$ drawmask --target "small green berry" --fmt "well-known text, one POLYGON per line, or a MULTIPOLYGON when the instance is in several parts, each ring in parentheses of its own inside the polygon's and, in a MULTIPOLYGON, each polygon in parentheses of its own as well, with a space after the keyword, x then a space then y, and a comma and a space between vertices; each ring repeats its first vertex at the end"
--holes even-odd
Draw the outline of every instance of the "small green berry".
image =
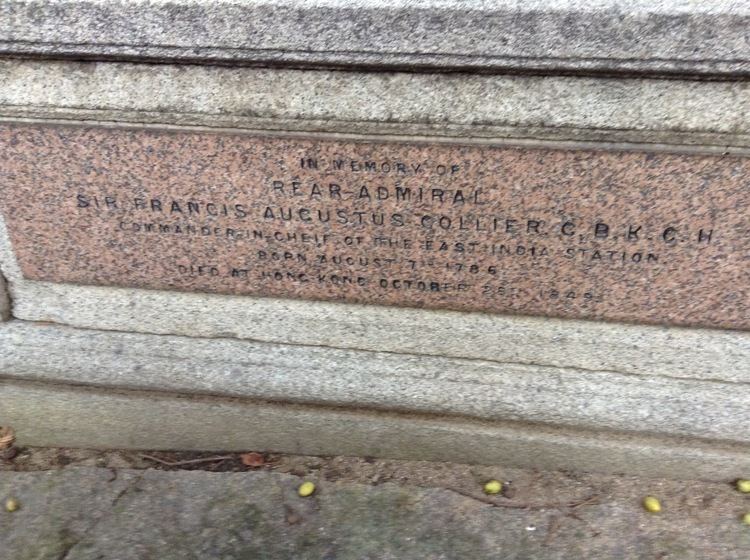
POLYGON ((643 499, 643 505, 646 510, 652 513, 657 513, 661 512, 662 507, 660 501, 656 497, 648 496, 643 499))
POLYGON ((20 504, 19 503, 16 499, 12 498, 8 498, 5 503, 5 508, 7 512, 11 512, 11 513, 16 511, 20 508, 20 504))
POLYGON ((484 484, 484 492, 489 495, 495 495, 499 494, 502 490, 502 482, 493 479, 484 484))
POLYGON ((739 492, 746 493, 750 493, 750 480, 746 479, 739 479, 736 483, 736 487, 739 492))
POLYGON ((746 525, 750 525, 750 512, 746 513, 742 516, 742 523, 746 525))
POLYGON ((315 492, 316 488, 314 483, 307 481, 309 482, 305 482, 299 486, 298 493, 300 497, 309 497, 315 492))

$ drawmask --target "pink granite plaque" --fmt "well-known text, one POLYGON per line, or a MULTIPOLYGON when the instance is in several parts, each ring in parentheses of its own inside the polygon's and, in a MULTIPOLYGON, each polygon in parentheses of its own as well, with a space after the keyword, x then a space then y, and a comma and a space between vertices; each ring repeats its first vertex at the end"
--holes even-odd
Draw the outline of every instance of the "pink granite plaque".
POLYGON ((225 133, 19 125, 0 126, 0 204, 22 272, 28 279, 85 284, 325 300, 448 309, 747 329, 750 325, 750 158, 642 152, 525 148, 255 136, 225 133))

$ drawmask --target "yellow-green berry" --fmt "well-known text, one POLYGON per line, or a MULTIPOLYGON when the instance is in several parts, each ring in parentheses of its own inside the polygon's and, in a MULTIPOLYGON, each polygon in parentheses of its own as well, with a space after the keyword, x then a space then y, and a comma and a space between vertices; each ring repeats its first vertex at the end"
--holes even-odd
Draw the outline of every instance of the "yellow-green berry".
POLYGON ((502 490, 502 486, 503 488, 502 482, 493 479, 484 484, 484 492, 489 495, 494 495, 499 494, 502 490))
POLYGON ((737 480, 736 485, 737 490, 743 493, 750 493, 750 480, 746 479, 741 479, 737 480))
POLYGON ((316 488, 314 483, 308 481, 300 485, 298 491, 299 496, 304 497, 309 497, 314 493, 316 488))
POLYGON ((657 513, 661 512, 662 507, 660 501, 656 497, 652 496, 648 496, 643 499, 643 505, 646 510, 652 513, 657 513))
POLYGON ((13 512, 17 511, 20 507, 19 503, 16 499, 12 498, 8 498, 5 503, 5 508, 7 512, 13 512))
POLYGON ((747 513, 746 513, 742 516, 742 520, 743 524, 748 525, 750 525, 750 512, 747 513))

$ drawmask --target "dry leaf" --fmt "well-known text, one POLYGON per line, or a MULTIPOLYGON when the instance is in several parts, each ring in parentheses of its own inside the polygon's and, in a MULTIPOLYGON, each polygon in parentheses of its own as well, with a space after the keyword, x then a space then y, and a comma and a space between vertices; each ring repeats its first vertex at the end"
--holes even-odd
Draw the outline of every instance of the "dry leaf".
POLYGON ((262 454, 254 452, 242 454, 240 456, 242 463, 246 466, 254 468, 260 467, 265 464, 265 460, 262 454))
POLYGON ((0 427, 0 449, 4 449, 12 447, 15 441, 15 434, 13 428, 5 426, 7 427, 0 427))

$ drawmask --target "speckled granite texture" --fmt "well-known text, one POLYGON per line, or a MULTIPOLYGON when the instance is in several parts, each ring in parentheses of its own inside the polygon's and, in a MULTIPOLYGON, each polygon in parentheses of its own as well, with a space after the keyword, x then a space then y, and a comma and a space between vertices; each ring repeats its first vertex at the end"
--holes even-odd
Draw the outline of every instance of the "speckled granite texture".
POLYGON ((678 154, 359 142, 187 132, 22 125, 0 127, 0 176, 5 184, 0 203, 25 278, 79 283, 302 298, 423 307, 735 328, 750 328, 750 304, 747 273, 750 256, 750 195, 742 182, 750 167, 746 158, 678 154))
POLYGON ((257 64, 283 64, 338 67, 347 66, 501 70, 636 72, 747 75, 750 68, 750 51, 747 39, 748 3, 742 0, 499 0, 184 0, 3 0, 0 4, 0 52, 47 57, 167 60, 257 64))

